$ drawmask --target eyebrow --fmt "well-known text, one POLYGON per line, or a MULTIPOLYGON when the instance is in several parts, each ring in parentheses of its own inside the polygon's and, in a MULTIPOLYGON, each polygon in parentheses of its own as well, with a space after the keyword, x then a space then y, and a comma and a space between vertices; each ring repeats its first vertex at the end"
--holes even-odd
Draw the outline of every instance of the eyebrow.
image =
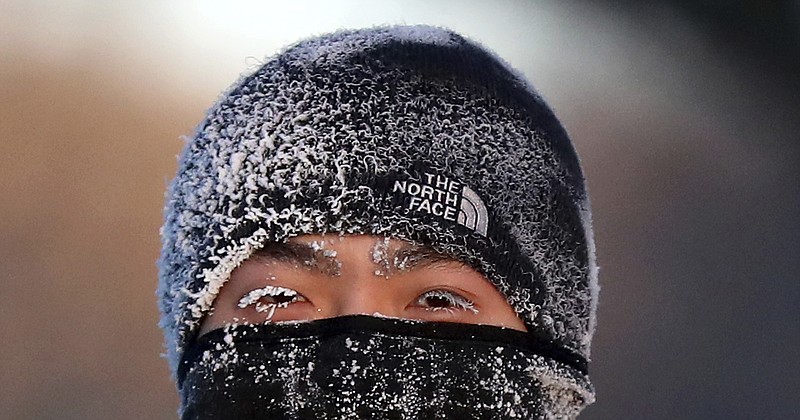
MULTIPOLYGON (((340 263, 336 256, 325 249, 316 247, 312 244, 292 242, 278 243, 273 242, 254 252, 253 256, 259 258, 291 265, 297 268, 303 268, 326 276, 335 277, 340 275, 340 263)), ((463 266, 462 262, 450 256, 434 250, 430 247, 413 244, 404 244, 389 253, 385 262, 373 261, 373 263, 391 271, 408 271, 435 266, 439 264, 455 263, 463 266)))
POLYGON ((393 251, 391 255, 392 268, 402 271, 406 271, 434 266, 438 264, 451 263, 463 264, 462 262, 450 256, 437 251, 427 246, 423 246, 411 244, 407 244, 400 247, 393 251))
POLYGON ((265 259, 269 261, 276 261, 294 266, 298 268, 304 268, 328 276, 334 277, 339 275, 339 262, 335 258, 335 254, 331 255, 323 249, 316 248, 311 244, 289 242, 285 243, 269 243, 265 247, 255 251, 253 255, 258 258, 265 259))

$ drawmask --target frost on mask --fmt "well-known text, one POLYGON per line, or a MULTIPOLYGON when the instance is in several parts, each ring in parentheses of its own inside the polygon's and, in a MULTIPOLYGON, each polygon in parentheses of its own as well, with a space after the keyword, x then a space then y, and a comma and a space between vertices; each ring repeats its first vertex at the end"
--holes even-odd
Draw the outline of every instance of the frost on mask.
POLYGON ((290 418, 294 419, 323 418, 350 419, 373 418, 417 419, 422 418, 512 418, 529 419, 574 418, 593 398, 591 387, 574 369, 537 354, 519 340, 525 334, 494 327, 430 323, 353 316, 297 324, 238 325, 208 333, 190 348, 179 372, 184 419, 248 418, 253 419, 290 418))

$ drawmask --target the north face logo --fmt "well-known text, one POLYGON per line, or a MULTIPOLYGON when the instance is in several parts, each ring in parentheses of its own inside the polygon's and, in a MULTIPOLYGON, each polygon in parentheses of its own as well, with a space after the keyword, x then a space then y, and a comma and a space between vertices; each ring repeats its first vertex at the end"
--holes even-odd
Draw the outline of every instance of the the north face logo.
POLYGON ((480 197, 467 186, 452 180, 444 176, 436 174, 424 173, 422 182, 410 180, 395 181, 391 193, 400 193, 410 197, 407 204, 410 210, 428 213, 465 226, 486 237, 488 226, 488 215, 486 207, 480 197))

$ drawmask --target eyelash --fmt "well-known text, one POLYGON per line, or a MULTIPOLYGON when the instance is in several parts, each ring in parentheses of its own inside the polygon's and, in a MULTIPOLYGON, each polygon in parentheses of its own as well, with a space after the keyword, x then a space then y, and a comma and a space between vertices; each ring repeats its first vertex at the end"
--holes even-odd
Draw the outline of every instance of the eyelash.
MULTIPOLYGON (((259 313, 267 312, 267 320, 271 319, 277 309, 287 307, 292 303, 308 301, 294 289, 278 286, 266 286, 251 291, 244 295, 238 302, 238 307, 242 309, 252 306, 259 313), (289 298, 289 300, 275 301, 279 298, 289 298), (270 302, 263 301, 270 298, 270 302)), ((454 292, 441 289, 435 289, 424 293, 418 297, 414 304, 432 312, 445 311, 452 314, 455 310, 463 311, 470 311, 477 314, 478 310, 472 301, 454 292), (425 302, 430 298, 438 300, 447 306, 431 306, 431 302, 425 302)))
POLYGON ((255 310, 260 313, 267 312, 267 320, 271 319, 274 315, 276 309, 288 307, 290 304, 298 302, 305 302, 306 298, 301 295, 296 291, 289 288, 278 286, 267 286, 250 291, 241 298, 238 303, 238 307, 243 309, 253 305, 255 310), (283 301, 275 301, 281 297, 290 299, 283 301), (264 302, 265 299, 270 299, 274 302, 264 302))
POLYGON ((440 311, 446 311, 451 313, 455 310, 470 311, 477 314, 478 310, 475 306, 474 302, 454 292, 440 289, 437 289, 426 292, 419 296, 415 302, 415 304, 428 310, 435 312, 440 311), (430 302, 426 303, 425 301, 430 298, 439 299, 449 306, 430 306, 430 302))

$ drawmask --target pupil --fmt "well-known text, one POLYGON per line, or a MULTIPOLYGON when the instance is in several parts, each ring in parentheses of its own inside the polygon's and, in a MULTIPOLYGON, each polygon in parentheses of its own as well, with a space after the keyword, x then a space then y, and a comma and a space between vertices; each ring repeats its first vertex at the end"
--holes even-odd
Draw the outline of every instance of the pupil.
POLYGON ((273 296, 272 297, 275 303, 279 304, 286 303, 290 303, 294 300, 294 296, 290 296, 283 293, 280 293, 273 296))
POLYGON ((427 296, 426 301, 427 305, 431 307, 447 307, 451 306, 451 302, 447 299, 441 296, 427 296))

